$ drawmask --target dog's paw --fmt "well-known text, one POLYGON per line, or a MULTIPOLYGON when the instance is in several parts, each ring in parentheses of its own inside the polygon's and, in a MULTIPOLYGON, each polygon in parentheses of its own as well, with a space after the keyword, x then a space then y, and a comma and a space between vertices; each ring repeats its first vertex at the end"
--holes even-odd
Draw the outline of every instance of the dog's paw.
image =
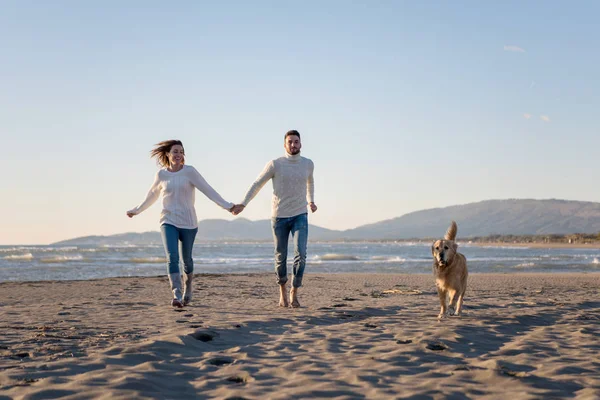
POLYGON ((441 313, 437 316, 438 321, 442 320, 445 316, 445 314, 441 313))

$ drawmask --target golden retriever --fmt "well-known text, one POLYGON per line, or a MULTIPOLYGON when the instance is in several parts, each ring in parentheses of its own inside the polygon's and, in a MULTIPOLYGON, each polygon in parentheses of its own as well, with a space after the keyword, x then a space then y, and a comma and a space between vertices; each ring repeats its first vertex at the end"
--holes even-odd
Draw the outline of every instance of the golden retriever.
POLYGON ((463 298, 467 287, 467 262, 465 256, 457 251, 458 246, 455 241, 457 232, 457 224, 453 220, 445 235, 444 239, 435 241, 432 246, 433 264, 433 270, 436 281, 436 285, 441 306, 441 309, 437 319, 442 319, 448 312, 448 298, 450 301, 450 307, 454 308, 454 315, 458 316, 461 312, 463 302, 463 298))

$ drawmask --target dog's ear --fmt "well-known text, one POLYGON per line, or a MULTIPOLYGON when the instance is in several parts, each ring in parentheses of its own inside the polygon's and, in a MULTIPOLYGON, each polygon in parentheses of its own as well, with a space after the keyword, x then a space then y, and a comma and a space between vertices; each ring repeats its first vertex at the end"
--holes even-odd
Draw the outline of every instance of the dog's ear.
POLYGON ((432 256, 435 256, 434 250, 435 242, 436 241, 434 241, 431 246, 431 250, 432 256))

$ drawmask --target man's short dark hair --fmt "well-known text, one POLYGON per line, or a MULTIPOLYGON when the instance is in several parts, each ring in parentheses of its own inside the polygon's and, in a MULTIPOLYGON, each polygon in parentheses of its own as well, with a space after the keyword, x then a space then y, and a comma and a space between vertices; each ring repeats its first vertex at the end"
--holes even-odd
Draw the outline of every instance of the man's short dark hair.
POLYGON ((300 138, 300 133, 296 130, 291 130, 285 133, 284 140, 287 139, 288 136, 298 136, 296 137, 300 138))

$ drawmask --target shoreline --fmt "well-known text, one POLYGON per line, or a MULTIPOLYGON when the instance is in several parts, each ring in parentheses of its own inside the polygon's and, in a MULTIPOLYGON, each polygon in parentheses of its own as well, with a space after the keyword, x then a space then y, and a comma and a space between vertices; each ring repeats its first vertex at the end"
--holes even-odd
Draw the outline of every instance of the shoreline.
MULTIPOLYGON (((505 272, 482 272, 470 269, 468 275, 495 277, 501 276, 558 277, 562 276, 567 277, 574 277, 600 274, 600 269, 591 271, 559 271, 555 272, 551 271, 527 271, 513 270, 505 272)), ((55 284, 69 282, 90 282, 90 283, 116 279, 132 280, 145 279, 166 279, 166 273, 161 273, 154 275, 146 275, 114 276, 84 279, 69 279, 37 280, 10 280, 0 281, 0 290, 4 285, 21 284, 55 284)), ((306 272, 307 275, 339 276, 354 275, 362 277, 367 276, 377 275, 393 277, 398 276, 427 277, 431 277, 433 272, 387 272, 355 271, 350 272, 346 271, 324 271, 314 269, 306 272)), ((194 274, 198 279, 207 278, 224 278, 238 276, 254 276, 258 277, 262 276, 271 277, 275 276, 275 272, 271 271, 242 271, 222 273, 208 272, 199 271, 194 274)))

